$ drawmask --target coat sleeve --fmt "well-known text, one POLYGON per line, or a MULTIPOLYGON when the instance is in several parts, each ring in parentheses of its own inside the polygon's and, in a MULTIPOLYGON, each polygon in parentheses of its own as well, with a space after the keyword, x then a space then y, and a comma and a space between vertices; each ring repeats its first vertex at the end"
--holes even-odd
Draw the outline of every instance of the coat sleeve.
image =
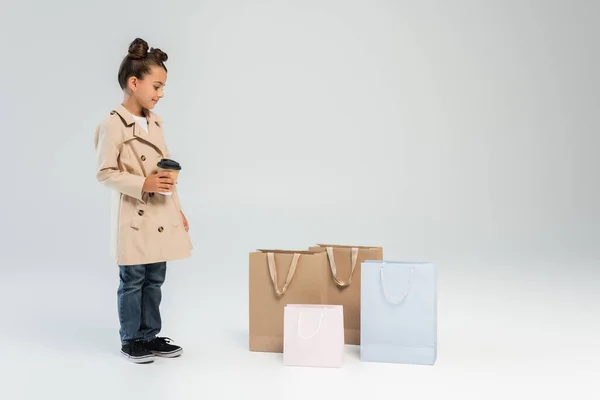
POLYGON ((110 121, 106 121, 97 128, 95 138, 96 164, 96 177, 99 182, 107 186, 124 194, 142 201, 143 191, 143 186, 145 181, 145 177, 128 173, 119 169, 118 161, 122 140, 121 134, 118 129, 111 129, 110 121))

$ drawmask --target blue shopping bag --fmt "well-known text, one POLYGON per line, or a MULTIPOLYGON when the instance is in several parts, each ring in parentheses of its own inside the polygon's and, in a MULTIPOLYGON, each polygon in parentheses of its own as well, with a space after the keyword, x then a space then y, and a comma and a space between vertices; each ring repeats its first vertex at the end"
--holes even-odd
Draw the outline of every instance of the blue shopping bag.
POLYGON ((361 338, 360 361, 431 365, 435 363, 437 355, 437 273, 435 264, 424 262, 366 261, 361 264, 361 338))

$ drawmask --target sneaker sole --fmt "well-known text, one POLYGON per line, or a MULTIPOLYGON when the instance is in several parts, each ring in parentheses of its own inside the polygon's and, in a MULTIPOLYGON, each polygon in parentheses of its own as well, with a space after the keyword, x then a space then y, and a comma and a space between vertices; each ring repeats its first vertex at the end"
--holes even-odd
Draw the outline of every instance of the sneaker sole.
POLYGON ((165 358, 174 358, 178 357, 183 353, 183 349, 179 349, 172 352, 152 352, 155 356, 165 358))
POLYGON ((136 364, 145 364, 154 362, 155 358, 155 356, 154 355, 150 355, 139 357, 133 357, 122 351, 121 350, 121 355, 129 361, 136 364))

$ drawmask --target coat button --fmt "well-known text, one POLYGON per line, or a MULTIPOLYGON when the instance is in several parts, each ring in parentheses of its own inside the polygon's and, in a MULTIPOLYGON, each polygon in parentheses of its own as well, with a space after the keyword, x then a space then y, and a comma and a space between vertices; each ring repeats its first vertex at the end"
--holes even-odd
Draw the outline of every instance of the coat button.
POLYGON ((164 228, 162 226, 158 228, 158 232, 163 232, 164 228))
POLYGON ((142 216, 144 214, 144 210, 139 210, 138 213, 139 216, 142 216))
POLYGON ((142 155, 141 158, 142 161, 145 161, 146 159, 145 155, 142 155))

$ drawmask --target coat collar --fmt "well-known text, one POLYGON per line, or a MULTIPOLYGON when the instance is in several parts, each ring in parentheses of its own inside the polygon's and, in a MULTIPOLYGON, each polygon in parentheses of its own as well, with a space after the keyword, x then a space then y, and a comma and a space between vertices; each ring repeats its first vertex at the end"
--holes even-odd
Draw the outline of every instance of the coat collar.
MULTIPOLYGON (((131 112, 126 109, 121 103, 114 108, 115 112, 120 116, 127 126, 134 125, 135 121, 131 112)), ((161 121, 160 117, 151 111, 144 109, 143 112, 149 122, 153 122, 159 124, 161 121)))
POLYGON ((157 148, 164 157, 166 153, 164 143, 160 129, 162 120, 156 114, 149 110, 143 109, 144 113, 148 122, 149 133, 141 132, 141 128, 136 124, 132 114, 121 104, 118 104, 113 110, 114 113, 118 114, 121 119, 127 127, 132 127, 131 131, 129 131, 132 136, 147 142, 157 148))

